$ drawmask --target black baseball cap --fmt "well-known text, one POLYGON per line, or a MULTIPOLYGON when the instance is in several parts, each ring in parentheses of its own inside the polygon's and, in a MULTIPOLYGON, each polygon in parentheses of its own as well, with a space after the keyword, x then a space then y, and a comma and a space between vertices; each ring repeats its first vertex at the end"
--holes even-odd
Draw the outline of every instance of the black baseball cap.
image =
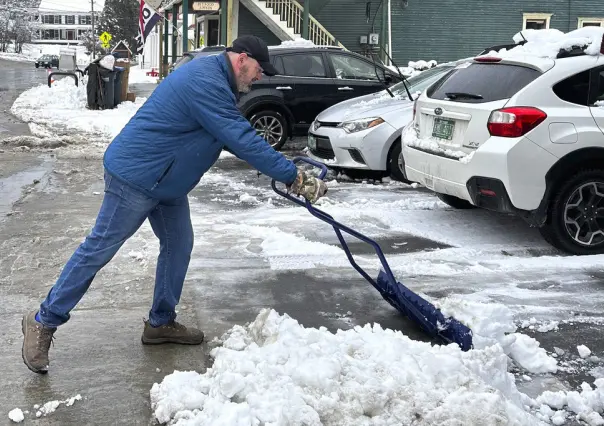
POLYGON ((251 35, 246 35, 238 38, 233 41, 232 46, 227 48, 226 51, 231 51, 237 53, 245 53, 250 57, 256 60, 262 68, 265 75, 272 76, 278 74, 278 72, 271 63, 267 44, 259 37, 251 35))

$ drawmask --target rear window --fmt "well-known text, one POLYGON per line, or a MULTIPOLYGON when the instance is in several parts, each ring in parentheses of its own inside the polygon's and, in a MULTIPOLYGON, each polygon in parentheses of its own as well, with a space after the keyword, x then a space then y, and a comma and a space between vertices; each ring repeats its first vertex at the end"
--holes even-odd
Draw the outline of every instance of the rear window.
POLYGON ((515 65, 499 64, 480 64, 474 63, 469 66, 449 75, 433 86, 427 92, 428 97, 433 99, 457 101, 467 103, 482 103, 508 99, 542 74, 538 71, 533 69, 515 65))

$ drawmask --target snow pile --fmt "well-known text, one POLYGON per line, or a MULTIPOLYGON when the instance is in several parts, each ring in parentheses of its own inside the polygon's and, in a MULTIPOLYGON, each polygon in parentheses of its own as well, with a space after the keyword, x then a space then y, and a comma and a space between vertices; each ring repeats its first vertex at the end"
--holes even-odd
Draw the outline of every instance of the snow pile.
POLYGON ((566 33, 554 29, 542 30, 524 30, 516 34, 513 38, 515 43, 519 42, 526 39, 528 43, 508 49, 502 49, 498 52, 492 51, 485 55, 499 57, 534 56, 555 59, 561 50, 565 50, 569 51, 576 47, 585 48, 585 54, 596 56, 599 55, 604 34, 604 28, 598 27, 585 27, 566 33))
POLYGON ((129 84, 148 83, 158 83, 158 77, 147 76, 146 73, 152 70, 148 69, 141 69, 140 65, 136 65, 131 67, 129 71, 128 82, 129 84))
POLYGON ((316 47, 316 46, 312 41, 301 38, 295 38, 297 39, 282 41, 281 45, 276 46, 272 46, 270 47, 292 48, 309 48, 316 47))
POLYGON ((15 408, 9 412, 8 416, 11 421, 18 423, 23 421, 24 419, 24 414, 22 410, 18 408, 15 408))
POLYGON ((558 410, 557 415, 561 422, 555 423, 555 415, 552 421, 555 424, 562 425, 567 411, 575 413, 579 419, 584 421, 591 426, 604 425, 604 420, 601 415, 604 410, 604 379, 596 379, 594 383, 595 389, 585 382, 581 385, 581 392, 573 391, 568 392, 564 391, 560 391, 554 392, 550 391, 546 391, 536 398, 536 402, 558 410))
POLYGON ((535 339, 523 334, 517 333, 513 320, 513 312, 504 305, 495 303, 481 303, 455 298, 445 298, 439 301, 435 301, 434 305, 440 309, 444 316, 452 316, 466 325, 472 330, 474 348, 483 349, 498 344, 506 355, 510 356, 518 365, 529 372, 537 374, 544 373, 555 373, 557 369, 557 361, 546 352, 535 339))
POLYGON ((38 85, 22 93, 15 101, 11 109, 12 113, 19 118, 28 123, 33 135, 44 138, 48 138, 64 136, 76 136, 94 138, 98 141, 108 142, 117 135, 147 98, 137 98, 135 102, 122 102, 115 109, 103 110, 87 110, 86 78, 77 88, 72 77, 57 80, 50 88, 46 85, 38 85))
POLYGON ((36 60, 23 54, 12 53, 4 52, 0 52, 0 59, 13 61, 22 62, 33 62, 36 60))
POLYGON ((252 324, 246 327, 236 326, 227 333, 222 347, 213 349, 214 365, 203 374, 177 371, 152 386, 150 397, 154 416, 160 422, 180 425, 256 425, 261 424, 284 425, 407 424, 422 425, 445 424, 493 424, 536 425, 543 424, 523 407, 534 406, 534 401, 517 390, 513 376, 507 372, 507 358, 498 345, 463 353, 456 345, 436 346, 412 340, 399 332, 368 325, 333 334, 324 328, 305 328, 287 315, 280 315, 273 310, 263 310, 252 324))
POLYGON ((402 135, 402 141, 406 146, 419 148, 419 149, 437 154, 443 155, 447 157, 457 159, 467 164, 473 156, 474 151, 469 154, 459 150, 443 149, 436 140, 431 138, 427 139, 420 139, 414 126, 412 123, 404 128, 402 135))
POLYGON ((404 77, 409 78, 420 74, 426 70, 432 68, 438 65, 437 61, 433 60, 428 61, 422 60, 417 61, 409 61, 407 67, 397 67, 394 65, 390 65, 386 67, 393 71, 400 72, 404 77))

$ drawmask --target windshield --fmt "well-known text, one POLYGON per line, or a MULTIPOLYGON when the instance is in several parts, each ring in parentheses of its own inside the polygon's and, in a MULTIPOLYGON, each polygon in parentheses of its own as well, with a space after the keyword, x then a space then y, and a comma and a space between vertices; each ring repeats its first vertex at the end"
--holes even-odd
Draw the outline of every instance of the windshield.
MULTIPOLYGON (((417 92, 422 92, 455 67, 447 65, 433 68, 425 71, 413 77, 407 79, 407 85, 411 94, 413 95, 417 92)), ((407 93, 403 81, 389 88, 395 97, 408 98, 407 93)))

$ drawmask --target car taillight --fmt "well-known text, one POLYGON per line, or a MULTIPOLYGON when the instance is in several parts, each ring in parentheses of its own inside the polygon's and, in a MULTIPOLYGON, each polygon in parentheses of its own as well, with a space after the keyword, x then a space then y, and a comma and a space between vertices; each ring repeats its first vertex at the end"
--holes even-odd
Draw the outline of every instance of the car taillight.
POLYGON ((488 128, 491 136, 508 137, 520 137, 532 130, 545 120, 547 116, 544 112, 536 108, 530 107, 511 107, 493 111, 489 117, 488 128))
POLYGON ((418 99, 416 98, 414 102, 413 109, 413 121, 415 121, 416 114, 417 104, 418 99))
POLYGON ((474 58, 474 61, 482 63, 496 63, 501 62, 502 59, 497 57, 478 57, 474 58))

